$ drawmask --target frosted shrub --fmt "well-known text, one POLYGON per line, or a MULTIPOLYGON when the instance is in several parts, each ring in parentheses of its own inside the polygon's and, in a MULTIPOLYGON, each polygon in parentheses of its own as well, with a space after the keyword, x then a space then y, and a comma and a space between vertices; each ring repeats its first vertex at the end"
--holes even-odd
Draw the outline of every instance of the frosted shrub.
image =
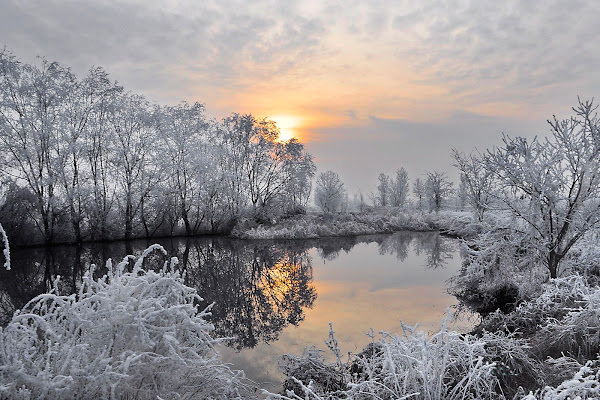
POLYGON ((584 278, 580 276, 574 276, 567 278, 557 279, 549 285, 541 297, 548 297, 548 304, 553 300, 555 307, 559 313, 565 315, 561 318, 550 318, 540 331, 540 336, 536 344, 539 352, 556 357, 563 353, 577 359, 581 362, 597 357, 600 346, 600 288, 587 286, 584 278))
POLYGON ((130 272, 126 272, 131 255, 114 267, 107 261, 108 273, 101 279, 93 280, 93 268, 85 274, 79 293, 68 296, 61 295, 55 291, 33 298, 22 310, 16 312, 8 326, 0 332, 0 397, 14 399, 44 398, 63 399, 127 399, 248 398, 241 378, 220 362, 215 346, 220 342, 210 336, 213 326, 205 320, 209 310, 199 311, 194 304, 201 300, 195 289, 186 286, 178 272, 172 272, 175 258, 159 272, 142 270, 142 261, 149 251, 157 249, 165 253, 162 247, 154 245, 139 258, 130 272))
POLYGON ((473 337, 444 329, 429 338, 424 332, 413 328, 404 327, 402 336, 382 333, 382 337, 372 355, 364 354, 357 360, 365 379, 351 385, 350 393, 354 399, 381 398, 389 399, 396 398, 435 399, 473 399, 492 398, 497 396, 498 381, 494 373, 495 365, 486 360, 485 341, 473 337))
POLYGON ((325 364, 316 352, 312 350, 302 357, 285 356, 283 370, 289 377, 286 382, 288 390, 284 396, 272 396, 272 398, 289 399, 313 399, 317 400, 338 398, 355 399, 475 399, 498 398, 499 382, 495 363, 490 361, 486 347, 490 338, 481 339, 447 330, 443 327, 439 332, 430 337, 415 327, 404 327, 402 336, 382 332, 380 341, 375 341, 346 365, 334 364, 325 364), (342 387, 347 381, 346 388, 342 387))
POLYGON ((537 391, 535 394, 531 393, 522 400, 581 400, 585 399, 590 400, 596 400, 600 399, 600 371, 597 366, 593 367, 595 362, 588 362, 577 371, 573 377, 564 381, 556 387, 547 386, 542 390, 537 391))

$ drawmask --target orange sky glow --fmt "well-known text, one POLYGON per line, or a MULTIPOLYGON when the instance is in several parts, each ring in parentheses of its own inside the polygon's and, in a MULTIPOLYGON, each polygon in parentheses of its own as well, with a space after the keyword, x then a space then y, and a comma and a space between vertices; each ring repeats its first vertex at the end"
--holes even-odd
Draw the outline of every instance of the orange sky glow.
POLYGON ((99 2, 7 1, 0 16, 0 34, 6 47, 27 62, 39 55, 70 65, 80 76, 92 66, 101 66, 126 88, 163 104, 175 104, 182 100, 203 102, 210 118, 222 118, 234 112, 272 118, 278 123, 283 140, 293 136, 302 141, 318 162, 318 171, 333 169, 341 175, 350 190, 371 190, 379 172, 390 172, 405 166, 412 180, 430 170, 442 170, 453 176, 451 148, 466 152, 498 145, 503 133, 533 137, 546 134, 546 120, 554 114, 567 117, 578 96, 586 100, 600 94, 600 55, 593 39, 600 31, 595 17, 600 9, 598 3, 556 0, 548 8, 516 0, 501 1, 436 0, 385 2, 373 0, 336 3, 307 0, 295 2, 260 1, 249 3, 230 0, 203 2, 176 0, 156 4, 135 0, 106 0, 99 2), (356 159, 366 160, 357 166, 356 159))

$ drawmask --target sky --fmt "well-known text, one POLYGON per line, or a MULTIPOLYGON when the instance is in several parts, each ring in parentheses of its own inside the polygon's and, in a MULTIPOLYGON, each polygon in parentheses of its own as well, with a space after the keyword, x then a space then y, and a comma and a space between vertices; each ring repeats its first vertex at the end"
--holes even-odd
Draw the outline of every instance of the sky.
POLYGON ((76 0, 2 0, 0 11, 0 44, 24 61, 32 63, 37 55, 61 62, 82 77, 91 66, 101 66, 124 87, 161 104, 175 104, 183 100, 204 102, 209 117, 220 118, 236 112, 271 118, 279 124, 283 135, 296 135, 315 158, 319 173, 331 168, 340 175, 351 195, 359 189, 366 194, 375 191, 378 174, 405 167, 412 181, 433 170, 446 172, 453 181, 457 178, 451 154, 452 147, 464 153, 500 146, 503 133, 513 136, 542 137, 550 133, 546 121, 554 115, 567 118, 578 97, 589 99, 600 94, 599 2, 572 0, 519 1, 515 0, 316 1, 76 0))

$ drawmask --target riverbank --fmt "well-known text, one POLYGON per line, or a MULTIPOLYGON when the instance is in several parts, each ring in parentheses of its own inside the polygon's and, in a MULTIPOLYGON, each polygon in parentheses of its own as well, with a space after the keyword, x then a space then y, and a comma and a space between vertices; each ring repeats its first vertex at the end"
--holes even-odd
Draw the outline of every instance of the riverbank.
POLYGON ((231 233, 232 237, 244 239, 307 239, 327 237, 352 236, 391 233, 399 231, 412 231, 421 232, 436 231, 456 237, 468 238, 476 235, 483 230, 482 224, 477 222, 468 212, 442 211, 435 213, 426 213, 415 211, 408 211, 389 209, 381 209, 374 211, 359 213, 321 213, 298 215, 271 221, 265 224, 258 224, 248 220, 240 220, 231 233))
MULTIPOLYGON (((203 232, 193 235, 186 235, 181 229, 177 229, 171 234, 138 235, 128 240, 133 241, 145 240, 149 241, 173 238, 198 237, 220 237, 240 239, 316 239, 330 237, 351 237, 364 235, 385 234, 402 231, 427 232, 438 231, 449 236, 468 239, 482 232, 485 228, 483 223, 476 221, 469 212, 453 211, 441 211, 437 213, 428 213, 415 210, 387 209, 381 208, 363 212, 331 213, 316 212, 285 217, 275 218, 267 222, 260 223, 251 218, 241 216, 227 231, 213 232, 203 232)), ((73 240, 57 240, 50 244, 45 244, 34 237, 28 242, 21 238, 13 241, 11 236, 11 247, 16 249, 33 247, 48 246, 77 245, 73 240)), ((125 241, 123 237, 90 240, 85 240, 79 244, 96 243, 109 243, 125 241)))

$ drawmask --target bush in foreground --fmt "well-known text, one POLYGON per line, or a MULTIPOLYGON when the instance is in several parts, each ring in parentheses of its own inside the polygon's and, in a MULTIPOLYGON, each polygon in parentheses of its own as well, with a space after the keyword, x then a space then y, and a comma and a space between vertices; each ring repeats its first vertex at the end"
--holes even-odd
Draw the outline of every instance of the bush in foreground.
POLYGON ((289 356, 282 357, 282 370, 286 375, 285 393, 274 398, 290 400, 357 399, 525 399, 529 400, 572 399, 600 399, 600 287, 590 283, 589 277, 575 275, 569 277, 549 280, 534 298, 524 301, 509 313, 497 311, 486 316, 476 329, 468 335, 444 329, 428 337, 424 332, 404 327, 402 336, 383 333, 381 339, 372 343, 362 352, 345 363, 338 362, 329 364, 313 349, 301 357, 289 356))
MULTIPOLYGON (((496 363, 488 359, 489 352, 485 349, 490 341, 447 330, 443 327, 439 332, 430 337, 415 327, 403 327, 403 335, 384 333, 379 341, 374 341, 362 352, 343 364, 338 356, 338 363, 327 365, 314 349, 301 357, 287 356, 282 357, 282 370, 288 377, 285 384, 286 394, 277 397, 283 399, 398 399, 402 398, 429 399, 474 399, 497 398, 500 382, 497 374, 496 363)), ((339 355, 336 345, 330 347, 339 355)))
POLYGON ((93 268, 85 276, 78 293, 66 296, 53 292, 37 296, 15 315, 6 328, 0 331, 0 397, 14 399, 47 398, 75 399, 86 398, 185 399, 190 398, 239 399, 252 397, 248 387, 242 382, 243 376, 232 371, 219 360, 215 347, 220 341, 209 336, 214 327, 205 320, 209 310, 199 311, 194 304, 200 300, 196 290, 185 285, 180 275, 172 270, 176 260, 166 263, 160 272, 142 270, 143 257, 156 248, 166 254, 162 247, 155 245, 145 251, 130 271, 126 271, 132 256, 127 257, 115 267, 107 261, 108 273, 99 280, 93 279, 93 268))

